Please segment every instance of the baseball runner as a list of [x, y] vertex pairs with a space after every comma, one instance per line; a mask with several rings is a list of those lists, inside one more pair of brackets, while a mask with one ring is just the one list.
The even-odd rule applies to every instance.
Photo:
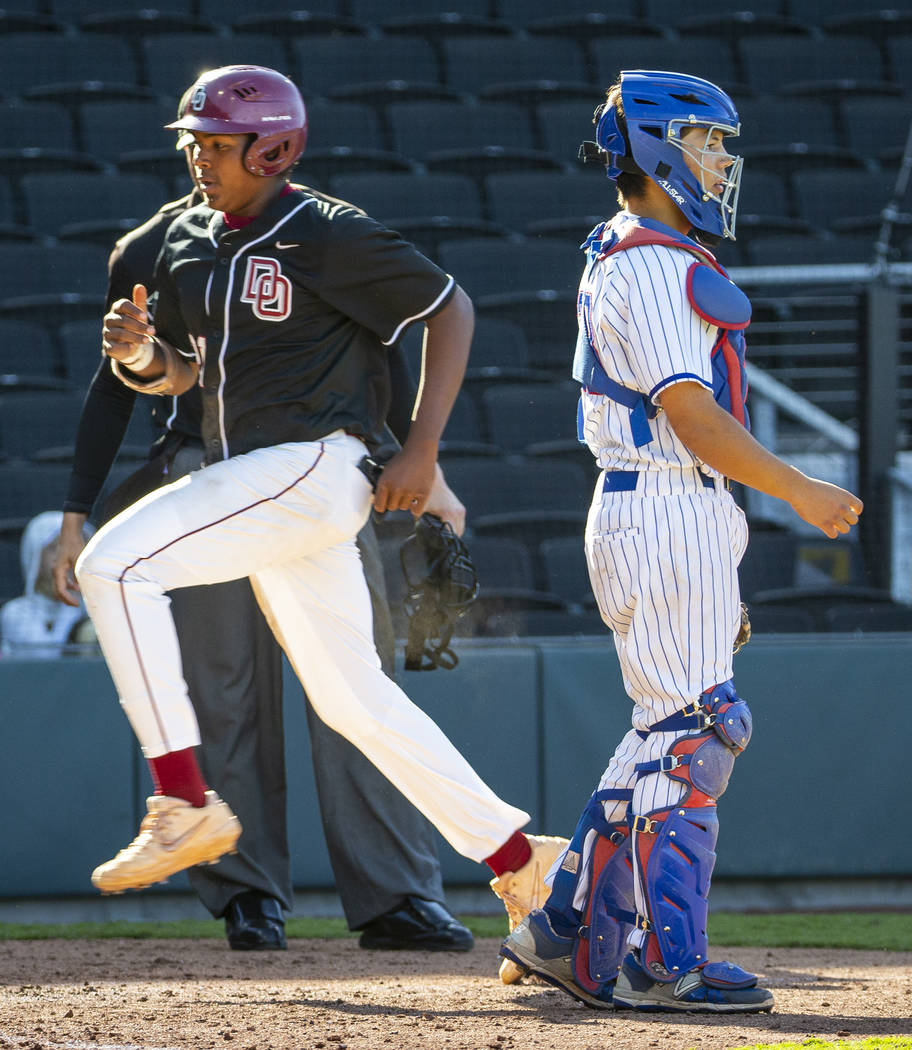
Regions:
[[[538, 869], [539, 842], [518, 832], [530, 817], [494, 795], [437, 727], [382, 671], [373, 642], [370, 603], [354, 539], [371, 510], [407, 509], [422, 514], [434, 479], [438, 442], [464, 373], [472, 331], [472, 305], [456, 283], [391, 231], [344, 204], [332, 204], [287, 184], [287, 173], [305, 149], [306, 115], [298, 89], [274, 70], [242, 66], [209, 71], [187, 93], [183, 116], [168, 127], [192, 133], [191, 159], [207, 206], [188, 210], [169, 229], [156, 269], [158, 297], [152, 326], [144, 285], [115, 304], [104, 320], [104, 348], [118, 377], [138, 390], [170, 395], [200, 384], [205, 468], [149, 495], [101, 528], [77, 561], [76, 574], [123, 706], [160, 785], [136, 840], [93, 874], [94, 885], [107, 892], [144, 886], [194, 864], [211, 862], [235, 848], [241, 827], [232, 811], [203, 780], [195, 755], [200, 735], [184, 679], [167, 592], [193, 584], [211, 584], [249, 576], [260, 605], [320, 718], [352, 742], [419, 808], [460, 854], [487, 863], [497, 878]], [[388, 398], [385, 349], [417, 320], [427, 325], [423, 382], [405, 445], [386, 464], [372, 492], [366, 458], [379, 454]]]
[[589, 234], [578, 300], [579, 333], [572, 373], [581, 385], [579, 431], [601, 468], [586, 527], [585, 546], [590, 578], [603, 620], [612, 631], [626, 690], [633, 701], [632, 729], [620, 742], [554, 874], [551, 894], [544, 908], [532, 912], [503, 943], [510, 976], [530, 970], [592, 1007], [719, 1012], [768, 1010], [774, 1000], [753, 975], [730, 963], [708, 962], [706, 918], [717, 831], [716, 801], [725, 790], [736, 757], [750, 742], [751, 714], [732, 681], [732, 651], [741, 620], [737, 568], [747, 543], [746, 520], [726, 487], [726, 476], [787, 501], [802, 517], [833, 538], [858, 522], [862, 501], [847, 491], [805, 476], [757, 445], [748, 431], [743, 331], [750, 319], [750, 301], [725, 275], [708, 247], [734, 234], [741, 160], [728, 154], [724, 141], [740, 131], [732, 100], [713, 84], [688, 75], [655, 71], [624, 71], [596, 113], [596, 143], [583, 144], [586, 156], [605, 164], [623, 210]]
[[[212, 586], [186, 587], [170, 594], [185, 676], [202, 735], [200, 762], [206, 778], [219, 783], [245, 828], [236, 853], [215, 865], [190, 868], [189, 881], [213, 916], [224, 918], [229, 947], [239, 950], [283, 949], [285, 942], [283, 911], [291, 910], [293, 900], [286, 827], [286, 786], [280, 650], [257, 605], [248, 579]], [[353, 746], [318, 719], [306, 704], [314, 772], [328, 850], [343, 910], [352, 929], [362, 929], [361, 946], [465, 951], [473, 946], [472, 934], [445, 907], [439, 861], [430, 824]], [[57, 599], [81, 609], [71, 571], [86, 542], [82, 531], [121, 443], [138, 394], [119, 381], [104, 358], [90, 386], [80, 422], [54, 570]], [[125, 506], [170, 480], [174, 481], [201, 466], [200, 399], [196, 386], [179, 398], [159, 398], [165, 433], [152, 449], [150, 461], [109, 500]], [[156, 259], [169, 224], [180, 214], [203, 200], [196, 191], [168, 205], [117, 243], [110, 260], [107, 305], [131, 293], [137, 280], [151, 284]], [[357, 540], [371, 597], [375, 640], [385, 673], [394, 673], [394, 642], [376, 537], [369, 522]], [[414, 392], [398, 348], [390, 418], [397, 433], [406, 432]], [[460, 527], [465, 511], [440, 478], [440, 492], [431, 508]], [[356, 818], [360, 820], [359, 849], [353, 850], [345, 830]], [[365, 811], [362, 799], [373, 800]]]

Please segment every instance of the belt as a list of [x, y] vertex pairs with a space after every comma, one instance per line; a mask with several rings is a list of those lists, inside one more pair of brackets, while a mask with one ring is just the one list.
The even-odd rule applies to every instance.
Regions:
[[[605, 472], [602, 492], [618, 492], [635, 490], [641, 472], [636, 470], [614, 470]], [[715, 478], [699, 472], [700, 480], [705, 488], [715, 488]]]

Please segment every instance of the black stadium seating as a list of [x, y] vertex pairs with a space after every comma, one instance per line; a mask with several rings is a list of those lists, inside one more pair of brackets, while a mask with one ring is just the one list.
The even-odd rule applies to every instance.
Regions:
[[[274, 66], [296, 79], [309, 105], [310, 137], [297, 178], [358, 205], [414, 242], [460, 282], [475, 301], [477, 326], [467, 378], [444, 437], [442, 456], [450, 483], [468, 506], [470, 536], [485, 583], [485, 603], [462, 630], [496, 637], [531, 631], [564, 634], [603, 630], [592, 603], [582, 550], [582, 526], [595, 472], [590, 455], [575, 439], [575, 385], [567, 379], [576, 332], [575, 299], [582, 258], [578, 245], [594, 223], [615, 211], [615, 191], [598, 164], [580, 164], [578, 143], [593, 136], [592, 112], [621, 68], [681, 68], [723, 84], [739, 104], [745, 162], [738, 245], [723, 245], [719, 256], [728, 266], [870, 261], [895, 184], [912, 117], [912, 12], [814, 0], [754, 0], [735, 11], [727, 0], [703, 0], [695, 11], [674, 0], [619, 0], [607, 9], [588, 0], [307, 0], [270, 0], [255, 10], [247, 0], [160, 0], [131, 12], [122, 0], [25, 0], [0, 15], [0, 487], [3, 496], [0, 599], [15, 570], [18, 531], [29, 515], [60, 504], [80, 399], [99, 362], [100, 319], [108, 252], [118, 234], [188, 188], [185, 162], [168, 130], [179, 92], [205, 67], [241, 61]], [[813, 607], [792, 600], [804, 562], [799, 534], [758, 529], [741, 570], [745, 594], [758, 594], [757, 630], [909, 630], [908, 609], [869, 599]], [[825, 372], [835, 384], [855, 384], [856, 370], [840, 357], [825, 369], [794, 351], [803, 308], [779, 289], [756, 308], [754, 331], [763, 367], [805, 393]], [[912, 258], [908, 199], [896, 209], [892, 252]], [[819, 393], [852, 426], [856, 389]], [[130, 427], [130, 449], [142, 450], [154, 436], [147, 412]], [[419, 333], [408, 333], [406, 346], [416, 373]], [[846, 350], [855, 336], [822, 337]]]

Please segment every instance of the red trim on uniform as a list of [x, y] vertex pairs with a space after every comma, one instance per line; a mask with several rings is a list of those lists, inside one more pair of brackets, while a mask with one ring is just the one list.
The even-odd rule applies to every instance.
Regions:
[[206, 530], [263, 504], [275, 501], [308, 477], [318, 464], [326, 451], [324, 443], [320, 442], [319, 453], [308, 470], [275, 495], [258, 500], [206, 525], [176, 537], [163, 546], [144, 556], [140, 556], [132, 563], [124, 568], [118, 578], [122, 606], [136, 657], [144, 683], [148, 700], [157, 723], [160, 735], [166, 747], [168, 747], [167, 735], [154, 695], [139, 644], [139, 640], [130, 615], [124, 579], [129, 572], [141, 563], [150, 560], [163, 551], [169, 548], [181, 540]]
[[184, 799], [199, 809], [205, 805], [205, 793], [208, 789], [197, 762], [194, 748], [188, 748], [172, 752], [148, 760], [155, 787], [154, 794]]
[[526, 836], [517, 831], [493, 854], [483, 861], [492, 870], [495, 876], [499, 877], [506, 872], [515, 872], [525, 865], [531, 857], [531, 847]]
[[[223, 215], [226, 225], [231, 229], [241, 229], [251, 224], [259, 216], [242, 216], [224, 212]], [[291, 185], [286, 183], [279, 195], [281, 197], [293, 192]]]

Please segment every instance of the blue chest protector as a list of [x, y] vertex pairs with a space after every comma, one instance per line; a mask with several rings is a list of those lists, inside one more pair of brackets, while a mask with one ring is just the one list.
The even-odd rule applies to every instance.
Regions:
[[[587, 270], [600, 260], [616, 252], [643, 245], [662, 245], [686, 251], [696, 257], [688, 271], [686, 289], [690, 305], [699, 316], [719, 329], [711, 354], [713, 394], [716, 401], [749, 430], [749, 421], [746, 405], [745, 340], [743, 331], [750, 322], [751, 308], [749, 299], [730, 279], [711, 253], [693, 241], [661, 223], [637, 217], [614, 230], [607, 222], [595, 228], [582, 247], [587, 252]], [[649, 422], [659, 411], [645, 394], [622, 385], [609, 377], [600, 363], [590, 335], [588, 293], [581, 291], [578, 298], [578, 337], [571, 374], [585, 390], [609, 397], [629, 409], [632, 435], [636, 448], [648, 444], [653, 437]], [[578, 437], [583, 441], [582, 405], [578, 414]]]

